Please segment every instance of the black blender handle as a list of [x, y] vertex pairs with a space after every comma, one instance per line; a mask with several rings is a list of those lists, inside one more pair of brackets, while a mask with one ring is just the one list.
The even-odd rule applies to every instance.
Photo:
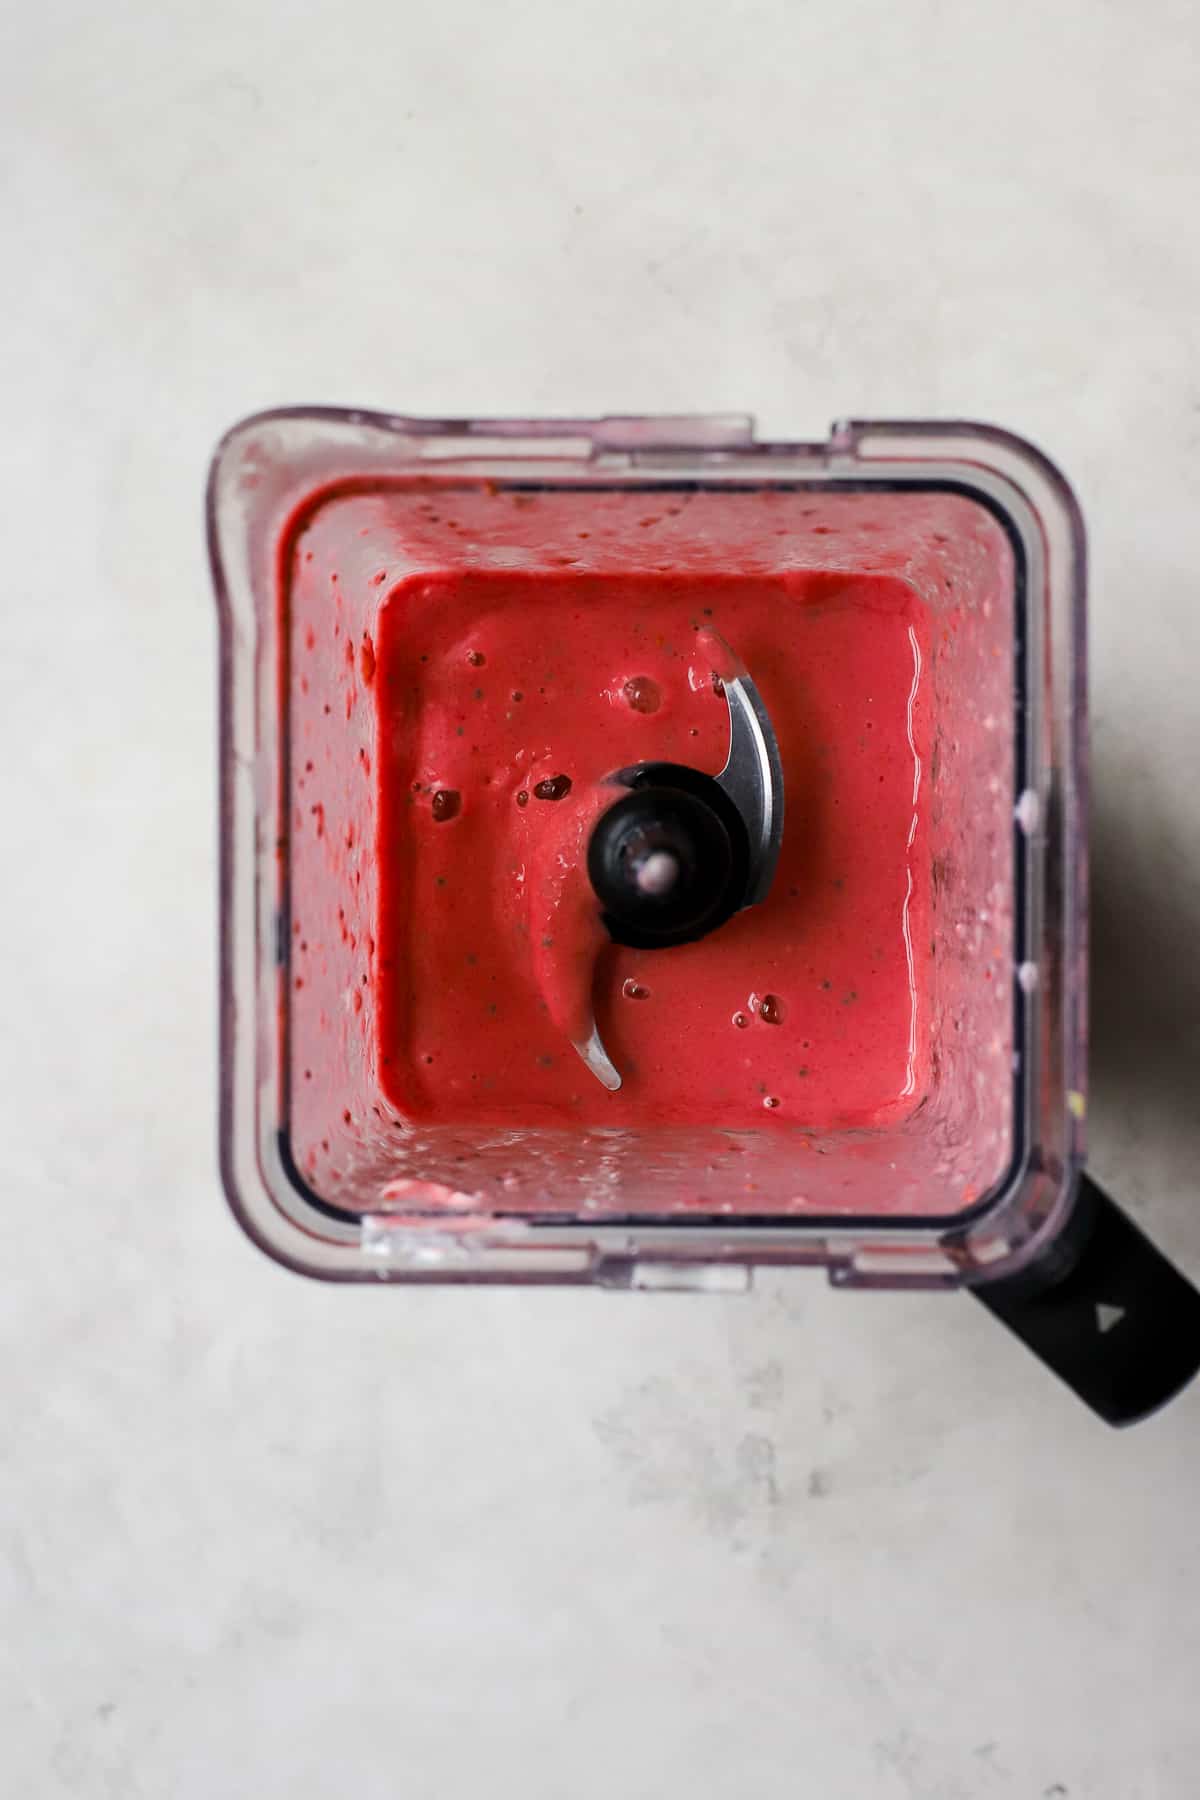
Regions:
[[1066, 1226], [1040, 1258], [1017, 1274], [973, 1287], [969, 1291], [1013, 1332], [1099, 1416], [1114, 1427], [1134, 1423], [1168, 1402], [1200, 1371], [1200, 1293], [1085, 1173], [1080, 1173], [1074, 1208]]

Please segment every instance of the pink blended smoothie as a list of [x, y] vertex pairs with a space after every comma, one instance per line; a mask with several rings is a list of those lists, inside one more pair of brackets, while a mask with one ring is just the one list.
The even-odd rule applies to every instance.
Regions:
[[[513, 1132], [726, 1133], [776, 1145], [765, 1167], [858, 1141], [870, 1175], [835, 1195], [832, 1171], [780, 1192], [779, 1210], [849, 1210], [879, 1177], [878, 1145], [888, 1146], [898, 1194], [925, 1184], [940, 1163], [948, 1211], [986, 1177], [938, 1139], [938, 1117], [971, 1113], [974, 1162], [1004, 1153], [1008, 1118], [995, 1110], [987, 1149], [980, 1080], [1012, 1058], [1008, 998], [1011, 666], [997, 648], [1010, 628], [1012, 563], [1000, 530], [982, 509], [953, 495], [535, 491], [415, 484], [344, 488], [315, 497], [293, 521], [279, 563], [290, 655], [281, 676], [290, 717], [291, 984], [288, 1013], [295, 1148], [309, 1178], [333, 1187], [396, 1132], [432, 1145]], [[777, 731], [788, 802], [782, 852], [769, 897], [695, 943], [644, 951], [610, 943], [580, 870], [613, 771], [653, 759], [719, 772], [729, 747], [729, 717], [711, 645], [715, 631], [749, 668]], [[555, 982], [585, 991], [623, 1086], [609, 1093], [576, 1055]], [[746, 1208], [776, 1205], [766, 1177]], [[947, 802], [973, 783], [972, 812]]]

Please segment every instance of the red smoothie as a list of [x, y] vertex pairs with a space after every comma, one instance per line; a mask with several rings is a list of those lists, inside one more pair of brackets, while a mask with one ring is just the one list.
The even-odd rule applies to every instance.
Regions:
[[[878, 1190], [880, 1150], [913, 1190], [937, 1165], [957, 1203], [984, 1175], [955, 1154], [943, 1117], [972, 1121], [973, 1157], [1003, 1154], [1007, 1117], [979, 1088], [1011, 1057], [1007, 999], [994, 975], [1011, 956], [1006, 870], [1011, 812], [1010, 669], [994, 653], [1010, 628], [1011, 572], [1002, 536], [983, 510], [952, 496], [500, 491], [411, 485], [324, 495], [294, 521], [280, 557], [290, 654], [282, 678], [291, 715], [289, 1035], [295, 1153], [310, 1177], [333, 1186], [398, 1135], [445, 1147], [438, 1180], [476, 1134], [726, 1132], [775, 1145], [741, 1207], [800, 1211], [853, 1205], [863, 1181], [839, 1201], [828, 1173], [800, 1197], [778, 1171], [803, 1151], [854, 1142]], [[609, 943], [583, 869], [589, 832], [616, 793], [604, 779], [627, 764], [666, 759], [716, 774], [728, 751], [729, 719], [707, 631], [723, 636], [756, 681], [780, 741], [787, 805], [782, 853], [769, 897], [694, 944], [645, 952]], [[587, 996], [623, 1086], [607, 1092], [571, 1048]], [[979, 783], [974, 814], [947, 804], [962, 781]], [[973, 698], [951, 714], [944, 700], [957, 686]], [[990, 1151], [977, 1123], [992, 1105]]]
[[[404, 750], [392, 758], [381, 818], [379, 1032], [384, 1086], [392, 1103], [410, 1117], [498, 1124], [531, 1118], [611, 1124], [682, 1123], [759, 1126], [767, 1110], [814, 1126], [873, 1125], [904, 1107], [920, 1081], [918, 1020], [928, 968], [928, 854], [918, 786], [928, 728], [919, 679], [925, 621], [905, 584], [881, 576], [850, 582], [811, 574], [773, 581], [741, 577], [521, 575], [488, 572], [399, 583], [381, 612], [377, 652], [380, 711], [404, 727]], [[537, 967], [546, 948], [594, 962], [599, 908], [587, 885], [583, 858], [606, 774], [643, 760], [671, 760], [718, 772], [729, 744], [728, 708], [695, 638], [710, 619], [757, 673], [783, 752], [789, 823], [771, 896], [702, 940], [670, 949], [602, 948], [593, 990], [600, 1033], [624, 1080], [619, 1094], [608, 1094], [582, 1064], [549, 1011]]]

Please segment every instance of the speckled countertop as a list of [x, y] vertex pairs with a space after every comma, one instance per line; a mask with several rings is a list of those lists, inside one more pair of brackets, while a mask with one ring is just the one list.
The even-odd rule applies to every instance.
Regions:
[[1200, 472], [1200, 241], [1195, 228], [1197, 25], [1187, 6], [853, 1], [837, 6], [533, 0], [523, 8], [169, 0], [98, 9], [57, 0], [12, 14], [0, 77], [6, 273], [0, 303], [6, 398], [5, 987], [0, 1433], [0, 1742], [13, 1795], [318, 1800], [562, 1799], [1191, 1800], [1200, 1748], [1199, 1389], [1132, 1435], [1107, 1433], [965, 1300], [840, 1296], [803, 1274], [764, 1280], [751, 1300], [513, 1292], [339, 1292], [300, 1283], [255, 1254], [227, 1217], [214, 1170], [214, 630], [199, 530], [209, 448], [235, 416], [283, 400], [362, 402], [437, 414], [757, 410], [763, 435], [822, 435], [836, 413], [989, 417], [1042, 442], [1076, 482], [1092, 525], [1095, 812], [1094, 1169], [1199, 1277], [1200, 841], [1196, 495]]

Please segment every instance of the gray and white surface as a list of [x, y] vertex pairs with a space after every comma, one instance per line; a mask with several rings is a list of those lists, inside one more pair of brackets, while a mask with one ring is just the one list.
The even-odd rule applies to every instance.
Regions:
[[966, 1300], [835, 1296], [814, 1276], [771, 1277], [750, 1301], [540, 1293], [331, 1291], [285, 1276], [242, 1242], [221, 1201], [214, 1164], [214, 634], [199, 523], [206, 454], [227, 422], [262, 405], [311, 399], [450, 413], [756, 409], [764, 433], [820, 436], [835, 413], [973, 415], [1009, 424], [1049, 448], [1078, 484], [1092, 527], [1096, 824], [1094, 1168], [1199, 1278], [1200, 576], [1200, 241], [1195, 220], [1200, 22], [1189, 0], [675, 2], [671, 0], [386, 1], [49, 0], [8, 10], [0, 30], [4, 592], [3, 1130], [0, 1139], [0, 1722], [5, 1794], [163, 1800], [453, 1800], [478, 1794], [529, 1799], [1190, 1800], [1200, 1779], [1200, 1389], [1130, 1435], [1106, 1433]]

